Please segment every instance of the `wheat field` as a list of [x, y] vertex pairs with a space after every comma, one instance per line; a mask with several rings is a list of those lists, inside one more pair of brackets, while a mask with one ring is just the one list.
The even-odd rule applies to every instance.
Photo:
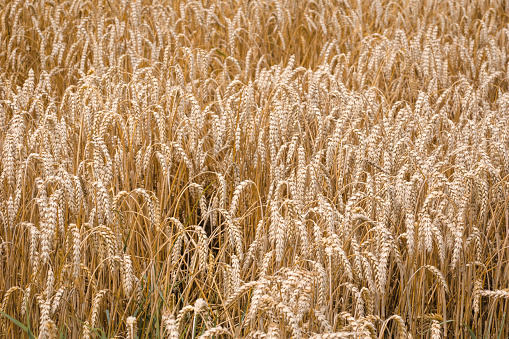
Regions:
[[4, 0], [0, 8], [0, 338], [126, 338], [130, 339], [225, 338], [364, 338], [509, 338], [509, 1], [499, 0], [119, 0]]

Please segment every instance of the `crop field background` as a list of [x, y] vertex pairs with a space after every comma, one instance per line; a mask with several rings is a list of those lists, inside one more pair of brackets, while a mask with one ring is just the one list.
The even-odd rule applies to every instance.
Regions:
[[467, 0], [203, 0], [193, 1], [163, 0], [5, 0], [0, 3], [0, 338], [142, 338], [325, 338], [509, 338], [509, 1]]

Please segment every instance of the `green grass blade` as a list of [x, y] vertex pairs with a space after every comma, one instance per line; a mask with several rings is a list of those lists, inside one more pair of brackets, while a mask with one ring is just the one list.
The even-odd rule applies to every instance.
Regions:
[[502, 331], [504, 327], [506, 314], [505, 313], [502, 320], [502, 324], [500, 329], [499, 332], [497, 339], [500, 339], [502, 334]]
[[16, 319], [5, 313], [1, 311], [0, 310], [0, 314], [1, 314], [10, 320], [20, 328], [27, 333], [30, 339], [35, 339], [35, 337], [31, 332], [28, 327]]
[[475, 334], [469, 326], [465, 323], [462, 324], [468, 329], [468, 330], [471, 337], [471, 338], [476, 339], [477, 339], [476, 335]]

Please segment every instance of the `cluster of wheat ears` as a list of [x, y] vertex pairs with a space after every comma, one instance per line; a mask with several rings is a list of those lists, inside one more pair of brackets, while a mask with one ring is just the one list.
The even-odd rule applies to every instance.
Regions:
[[0, 3], [0, 338], [378, 338], [509, 337], [509, 329], [509, 2], [500, 0], [193, 0], [14, 0]]

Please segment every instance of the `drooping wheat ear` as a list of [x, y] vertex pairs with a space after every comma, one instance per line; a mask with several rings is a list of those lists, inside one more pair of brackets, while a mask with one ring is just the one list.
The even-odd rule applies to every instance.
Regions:
[[391, 251], [390, 236], [390, 231], [382, 226], [380, 229], [380, 247], [379, 262], [376, 268], [376, 280], [378, 284], [379, 290], [381, 294], [385, 294], [386, 292], [387, 275], [388, 263], [389, 256]]
[[129, 192], [125, 191], [120, 191], [114, 196], [113, 203], [113, 207], [118, 210], [120, 210], [122, 203], [123, 202], [125, 197], [129, 196]]
[[259, 134], [258, 136], [257, 149], [257, 155], [260, 161], [256, 163], [257, 168], [261, 167], [262, 170], [265, 167], [266, 163], [266, 158], [267, 154], [265, 140], [265, 129], [262, 129]]
[[135, 339], [137, 336], [137, 320], [135, 317], [131, 316], [126, 319], [126, 322], [128, 330], [128, 334], [127, 338], [130, 339]]
[[217, 228], [218, 224], [219, 212], [218, 213], [219, 205], [219, 200], [217, 195], [215, 195], [212, 200], [212, 211], [210, 214], [210, 219], [211, 229], [214, 230]]
[[205, 230], [201, 226], [197, 225], [193, 226], [198, 234], [198, 241], [197, 248], [199, 259], [199, 267], [201, 272], [205, 273], [207, 269], [208, 250], [209, 248], [208, 242], [208, 238]]
[[80, 267], [86, 274], [87, 279], [88, 279], [87, 283], [91, 288], [91, 289], [94, 294], [97, 290], [97, 284], [95, 279], [92, 274], [92, 273], [88, 267], [82, 263], [80, 263]]
[[273, 322], [269, 325], [266, 338], [269, 339], [279, 339], [280, 337], [280, 332], [278, 324], [277, 324], [274, 322]]
[[336, 315], [335, 324], [339, 321], [344, 326], [346, 330], [350, 330], [357, 331], [360, 326], [359, 323], [349, 312], [343, 311]]
[[403, 318], [400, 316], [396, 314], [394, 315], [393, 315], [385, 321], [387, 322], [391, 319], [393, 319], [396, 321], [398, 332], [398, 339], [406, 339], [410, 338], [410, 335], [407, 330], [407, 327]]
[[90, 328], [95, 328], [97, 320], [99, 313], [100, 304], [102, 299], [109, 291], [110, 290], [104, 289], [99, 291], [95, 294], [92, 304], [90, 320], [85, 322], [83, 326], [83, 337], [86, 338], [90, 338], [91, 332], [90, 333]]
[[94, 227], [94, 232], [99, 234], [102, 238], [106, 246], [106, 253], [103, 259], [107, 259], [108, 266], [112, 274], [116, 271], [116, 267], [114, 257], [118, 256], [119, 251], [118, 244], [116, 240], [115, 233], [108, 227], [104, 225], [101, 225], [95, 228]]
[[194, 311], [194, 307], [192, 305], [188, 305], [181, 309], [178, 314], [176, 320], [176, 326], [175, 324], [177, 331], [178, 331], [186, 314]]
[[230, 211], [229, 211], [231, 216], [234, 217], [236, 214], [239, 202], [240, 196], [244, 189], [250, 184], [254, 184], [254, 182], [250, 180], [245, 180], [240, 183], [236, 188], [233, 194], [233, 195], [230, 206]]
[[21, 315], [24, 316], [26, 315], [29, 300], [31, 293], [31, 286], [29, 285], [23, 292], [23, 297], [21, 307]]
[[442, 337], [441, 326], [438, 320], [433, 320], [431, 326], [431, 339], [441, 339]]
[[50, 319], [48, 319], [43, 325], [41, 329], [39, 334], [38, 339], [57, 339], [57, 336], [58, 330], [54, 321]]
[[54, 273], [52, 267], [48, 265], [48, 268], [46, 282], [46, 288], [44, 292], [46, 299], [50, 299], [53, 295], [55, 279]]
[[[329, 238], [324, 239], [324, 242], [327, 242], [329, 246], [325, 248], [326, 253], [330, 256], [337, 253], [339, 256], [342, 265], [347, 277], [348, 277], [349, 281], [353, 281], [353, 276], [354, 278], [352, 267], [349, 261], [346, 253], [341, 246], [341, 242], [339, 238], [335, 233], [333, 236]], [[363, 275], [358, 275], [361, 276]]]
[[474, 318], [478, 314], [480, 307], [480, 298], [481, 294], [480, 293], [482, 289], [483, 285], [483, 281], [480, 278], [475, 281], [472, 295], [473, 299], [472, 303], [472, 307], [474, 310]]
[[254, 290], [246, 319], [246, 327], [250, 323], [254, 323], [259, 308], [262, 302], [262, 298], [265, 294], [268, 286], [270, 282], [269, 280], [263, 277], [259, 279], [255, 289]]
[[14, 227], [14, 224], [16, 216], [17, 208], [15, 207], [13, 197], [11, 196], [6, 202], [7, 208], [7, 212], [9, 224], [11, 229]]
[[[412, 257], [414, 253], [415, 247], [415, 215], [411, 209], [416, 207], [410, 205], [406, 209], [405, 220], [406, 232], [406, 236], [408, 252], [409, 256]], [[406, 198], [408, 202], [409, 196], [413, 194], [413, 185], [410, 181], [407, 184], [407, 196]]]
[[459, 210], [457, 217], [453, 255], [451, 259], [451, 269], [456, 268], [460, 259], [463, 247], [463, 239], [466, 219], [468, 207], [469, 207], [472, 190], [472, 178], [468, 178], [468, 182], [469, 182], [466, 186], [462, 196], [461, 195]]
[[75, 186], [74, 193], [74, 199], [75, 199], [74, 203], [77, 211], [79, 211], [80, 208], [84, 202], [85, 196], [82, 183], [79, 177], [77, 176], [73, 176], [74, 186]]
[[194, 308], [195, 316], [200, 315], [204, 321], [207, 327], [207, 328], [211, 328], [211, 322], [209, 314], [209, 308], [208, 304], [204, 299], [200, 298], [195, 301]]
[[134, 279], [134, 285], [136, 289], [136, 301], [139, 303], [141, 303], [143, 299], [143, 285], [140, 279], [133, 275]]
[[249, 332], [246, 338], [249, 339], [264, 339], [268, 338], [268, 335], [264, 332], [258, 330], [256, 331]]
[[36, 281], [37, 274], [39, 267], [40, 258], [39, 253], [37, 250], [38, 242], [39, 244], [40, 233], [36, 226], [32, 224], [30, 227], [30, 247], [29, 258], [31, 265], [32, 272], [31, 277], [32, 281]]
[[301, 338], [301, 330], [299, 326], [295, 315], [291, 309], [286, 305], [281, 302], [276, 305], [276, 309], [280, 315], [284, 317], [290, 326], [294, 338]]
[[51, 309], [51, 316], [52, 314], [53, 316], [60, 306], [60, 301], [61, 303], [62, 298], [65, 293], [67, 289], [67, 287], [65, 286], [61, 286], [55, 293], [53, 297], [53, 301]]
[[313, 314], [318, 321], [321, 330], [327, 332], [325, 333], [329, 333], [332, 331], [332, 327], [323, 312], [317, 309], [313, 309]]
[[480, 237], [481, 239], [481, 234], [478, 228], [474, 227], [473, 226], [472, 231], [472, 232], [468, 237], [465, 242], [465, 248], [469, 247], [471, 243], [474, 243], [475, 249], [475, 255], [476, 261], [480, 261], [480, 260], [482, 253], [482, 247]]
[[102, 181], [97, 181], [93, 183], [97, 188], [97, 193], [96, 198], [97, 204], [96, 211], [99, 224], [106, 223], [112, 223], [111, 210], [111, 200], [108, 191]]
[[230, 290], [233, 294], [240, 289], [241, 280], [240, 279], [240, 262], [237, 256], [236, 255], [232, 255], [231, 260], [232, 258], [232, 264], [229, 277], [230, 277]]
[[258, 281], [257, 280], [246, 283], [239, 288], [234, 290], [233, 292], [224, 303], [225, 307], [229, 307], [233, 302], [239, 298], [246, 292], [252, 288], [258, 285]]
[[134, 189], [133, 192], [136, 192], [143, 196], [148, 206], [150, 221], [150, 226], [151, 228], [155, 226], [159, 228], [160, 220], [160, 211], [155, 209], [155, 205], [159, 205], [159, 201], [155, 197], [150, 195], [145, 189], [141, 188]]
[[166, 336], [165, 338], [170, 339], [177, 339], [179, 338], [178, 334], [178, 330], [175, 318], [171, 312], [172, 311], [166, 310], [168, 311], [165, 311], [162, 317], [162, 322], [164, 325]]
[[360, 338], [371, 338], [368, 331], [367, 336], [363, 335], [366, 333], [352, 332], [345, 331], [343, 332], [328, 333], [320, 334], [315, 334], [308, 338], [313, 339], [341, 339]]
[[479, 291], [479, 294], [482, 296], [493, 298], [498, 299], [496, 298], [500, 298], [509, 299], [509, 289], [505, 289], [503, 290], [483, 290]]
[[207, 330], [200, 336], [197, 338], [202, 339], [204, 339], [211, 338], [215, 336], [226, 335], [233, 337], [233, 336], [230, 331], [224, 328], [220, 325], [219, 325], [215, 327]]
[[248, 249], [244, 258], [244, 261], [242, 267], [243, 270], [247, 270], [257, 255], [257, 253], [261, 244], [261, 240], [263, 235], [263, 231], [264, 221], [262, 218], [258, 223], [256, 228], [255, 235], [255, 240], [250, 244]]
[[226, 208], [227, 194], [228, 194], [227, 189], [227, 185], [225, 177], [221, 174], [220, 173], [216, 173], [219, 183], [219, 208], [222, 209]]
[[361, 334], [363, 338], [371, 338], [375, 337], [378, 332], [376, 326], [375, 328], [375, 324], [378, 320], [376, 316], [371, 315], [371, 316], [364, 317], [362, 323], [362, 330]]
[[274, 254], [274, 250], [273, 250], [264, 254], [262, 264], [259, 268], [259, 279], [261, 279], [265, 277], [267, 273]]
[[44, 299], [42, 295], [38, 294], [37, 296], [36, 294], [37, 301], [39, 305], [40, 311], [40, 320], [39, 320], [41, 332], [45, 332], [46, 330], [46, 326], [47, 326], [50, 319], [51, 299], [50, 298]]
[[[282, 217], [280, 213], [275, 209], [279, 209], [279, 203], [273, 201], [272, 207], [275, 213], [271, 213], [271, 228], [273, 227], [275, 231], [276, 262], [281, 263], [283, 259], [284, 255], [288, 228], [288, 222], [286, 218]], [[276, 190], [276, 199], [280, 199], [280, 193], [279, 193], [283, 186], [278, 184], [278, 188]]]
[[438, 268], [434, 267], [436, 266], [428, 265], [423, 266], [426, 268], [437, 278], [444, 289], [446, 293], [449, 293], [449, 289], [446, 281], [445, 278]]
[[72, 233], [72, 237], [73, 267], [73, 276], [75, 280], [78, 276], [80, 268], [81, 254], [81, 247], [80, 232], [76, 225], [77, 224], [70, 224], [69, 227]]
[[205, 219], [208, 215], [208, 207], [207, 200], [204, 194], [204, 189], [202, 185], [195, 183], [190, 183], [189, 185], [189, 189], [191, 193], [191, 195], [193, 199], [197, 199], [198, 198], [201, 211], [201, 215], [202, 219]]
[[[0, 306], [0, 311], [4, 312], [5, 314], [7, 303], [9, 300], [10, 295], [16, 291], [22, 291], [22, 289], [18, 286], [14, 286], [10, 288], [9, 288], [5, 294], [3, 298], [2, 303]], [[6, 324], [5, 321], [2, 327], [5, 334], [7, 331], [6, 326], [5, 328]]]
[[[312, 303], [312, 297], [314, 290], [312, 280], [309, 276], [308, 279], [302, 279], [301, 283], [300, 283], [292, 294], [292, 299], [298, 295], [298, 299], [296, 304], [297, 310], [296, 318], [299, 324], [302, 320], [308, 313], [311, 309]], [[291, 302], [292, 305], [296, 303]]]
[[53, 193], [49, 199], [49, 203], [44, 212], [44, 221], [41, 228], [41, 236], [42, 240], [41, 251], [42, 264], [46, 264], [50, 259], [50, 253], [52, 249], [53, 240], [57, 223], [58, 201], [60, 200], [60, 196], [63, 192], [61, 188]]
[[158, 198], [153, 193], [150, 198], [150, 202], [149, 206], [151, 211], [150, 214], [154, 220], [155, 228], [155, 232], [159, 233], [161, 229], [161, 224], [162, 218], [160, 202]]
[[[280, 214], [279, 209], [279, 202], [276, 201], [276, 199], [271, 199], [270, 202], [270, 214], [269, 218], [270, 222], [268, 226], [268, 237], [272, 247], [274, 247], [276, 242], [276, 237], [279, 225], [278, 224], [280, 220], [279, 215]], [[276, 253], [278, 253], [278, 251], [276, 248]], [[272, 184], [271, 187], [272, 189]], [[280, 239], [283, 240], [285, 239]]]
[[175, 237], [174, 243], [171, 250], [172, 265], [176, 265], [180, 259], [181, 255], [182, 242], [183, 242], [185, 236], [184, 232], [184, 228], [183, 224], [177, 219], [172, 217], [168, 219], [177, 226], [177, 231]]
[[130, 296], [133, 290], [134, 276], [132, 265], [131, 256], [127, 254], [123, 254], [123, 259], [121, 263], [122, 269], [122, 280], [123, 284], [124, 292], [126, 296]]
[[230, 243], [235, 250], [236, 254], [240, 260], [243, 260], [243, 234], [240, 228], [236, 219], [232, 219], [228, 211], [222, 209], [218, 209], [226, 218], [226, 222], [228, 233]]
[[360, 294], [361, 294], [363, 299], [364, 299], [365, 308], [365, 312], [366, 316], [368, 316], [373, 315], [374, 309], [374, 304], [371, 291], [368, 288], [364, 287], [360, 290]]
[[360, 259], [364, 273], [364, 275], [366, 279], [371, 293], [375, 293], [376, 290], [377, 292], [377, 288], [375, 283], [375, 279], [374, 279], [372, 266], [370, 262], [366, 256], [360, 256]]
[[443, 264], [445, 260], [446, 252], [445, 244], [444, 239], [442, 235], [442, 232], [439, 226], [440, 224], [440, 220], [439, 218], [435, 218], [432, 224], [432, 232], [435, 239], [436, 245], [438, 249], [441, 264], [442, 263]]
[[326, 271], [324, 267], [321, 263], [313, 261], [309, 261], [313, 266], [319, 278], [318, 279], [318, 299], [317, 301], [318, 305], [323, 306], [325, 305], [326, 297], [326, 293], [328, 281], [328, 276]]
[[176, 142], [171, 143], [176, 153], [183, 161], [187, 168], [189, 172], [189, 176], [191, 179], [194, 175], [194, 166], [192, 162], [189, 158], [187, 154], [184, 150], [180, 143]]

